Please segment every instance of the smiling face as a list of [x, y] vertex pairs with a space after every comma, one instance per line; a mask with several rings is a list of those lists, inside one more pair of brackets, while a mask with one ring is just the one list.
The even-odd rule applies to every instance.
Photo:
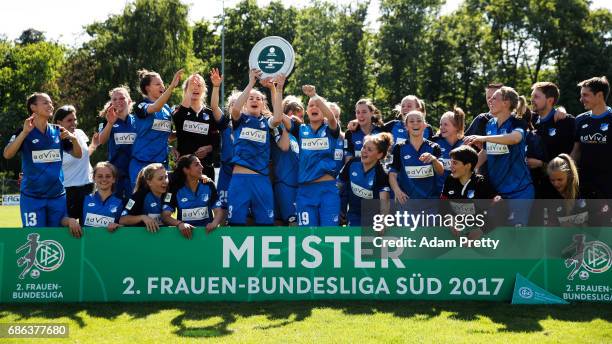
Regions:
[[245, 105], [246, 107], [246, 112], [251, 115], [257, 116], [261, 115], [264, 108], [264, 97], [262, 93], [256, 90], [250, 90], [249, 96]]
[[56, 121], [58, 122], [56, 123], [70, 131], [68, 132], [74, 133], [78, 123], [75, 111], [65, 116], [63, 120]]
[[48, 119], [52, 117], [54, 109], [53, 104], [49, 96], [45, 94], [42, 94], [37, 96], [36, 102], [30, 106], [31, 112], [38, 115]]
[[360, 126], [367, 125], [371, 124], [372, 115], [373, 115], [372, 111], [370, 109], [367, 104], [357, 104], [356, 107], [355, 112], [356, 118]]
[[567, 187], [568, 181], [568, 177], [566, 172], [562, 171], [551, 171], [549, 174], [549, 179], [554, 188], [560, 193], [562, 193]]
[[129, 110], [129, 106], [131, 102], [131, 99], [129, 95], [125, 90], [115, 90], [111, 95], [111, 103], [117, 114], [127, 114]]
[[443, 138], [456, 137], [458, 133], [458, 129], [453, 123], [451, 119], [447, 117], [443, 117], [440, 121], [440, 133]]
[[103, 166], [104, 167], [97, 167], [94, 172], [94, 180], [97, 190], [102, 191], [112, 191], [112, 188], [115, 182], [115, 177], [111, 169], [107, 167]]
[[318, 106], [316, 106], [316, 102], [315, 101], [311, 99], [308, 103], [307, 109], [307, 113], [309, 117], [309, 121], [312, 123], [319, 123], [323, 122], [323, 116], [322, 112]]
[[471, 167], [469, 163], [465, 164], [459, 160], [453, 159], [451, 159], [451, 167], [450, 165], [451, 172], [451, 176], [454, 178], [458, 179], [467, 176], [471, 175]]
[[372, 140], [366, 140], [366, 141], [362, 147], [361, 152], [361, 161], [366, 164], [372, 164], [383, 158], [383, 152], [379, 152], [376, 146]]
[[412, 111], [419, 110], [419, 106], [418, 101], [416, 98], [410, 97], [403, 99], [403, 100], [401, 104], [401, 110], [402, 114], [406, 114]]
[[164, 168], [160, 168], [155, 171], [152, 178], [146, 181], [149, 188], [153, 193], [160, 194], [166, 192], [168, 184], [168, 178], [166, 170]]
[[159, 98], [163, 93], [165, 90], [164, 84], [162, 80], [159, 76], [153, 76], [152, 75], [150, 84], [147, 86], [145, 88], [147, 95], [151, 100], [155, 100]]
[[422, 137], [426, 126], [426, 124], [423, 117], [421, 113], [415, 112], [410, 112], [406, 117], [405, 126], [411, 137]]
[[584, 107], [588, 110], [593, 110], [602, 100], [598, 99], [602, 97], [600, 92], [596, 96], [593, 92], [589, 87], [582, 87], [580, 93], [580, 100]]
[[183, 172], [187, 178], [199, 179], [202, 175], [203, 167], [199, 159], [196, 157], [191, 163], [188, 168], [183, 168]]

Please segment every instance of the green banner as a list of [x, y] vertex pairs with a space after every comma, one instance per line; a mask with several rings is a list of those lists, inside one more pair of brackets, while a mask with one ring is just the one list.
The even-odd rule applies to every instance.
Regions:
[[192, 240], [184, 239], [176, 228], [162, 228], [158, 233], [150, 233], [142, 228], [121, 228], [115, 233], [96, 228], [86, 228], [82, 239], [71, 238], [67, 229], [0, 229], [0, 302], [153, 301], [237, 301], [339, 299], [386, 300], [462, 300], [508, 301], [512, 299], [516, 276], [520, 274], [548, 292], [568, 301], [612, 302], [612, 228], [567, 229], [527, 228], [498, 228], [486, 237], [471, 241], [467, 236], [455, 237], [445, 228], [399, 229], [386, 231], [383, 237], [365, 233], [358, 228], [316, 228], [244, 227], [219, 229], [208, 235], [203, 229], [196, 229]]

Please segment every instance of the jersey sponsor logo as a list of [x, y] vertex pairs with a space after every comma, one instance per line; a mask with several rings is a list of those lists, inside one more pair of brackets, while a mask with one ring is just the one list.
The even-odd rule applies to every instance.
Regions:
[[549, 128], [549, 131], [548, 132], [549, 136], [555, 136], [556, 134], [556, 129], [554, 128]]
[[580, 225], [584, 224], [588, 221], [589, 215], [588, 217], [588, 212], [583, 212], [576, 214], [567, 216], [559, 217], [558, 218], [559, 224], [562, 226], [566, 224], [571, 225]]
[[325, 150], [329, 149], [329, 140], [326, 138], [313, 138], [311, 139], [302, 139], [302, 141], [301, 148], [305, 150]]
[[61, 154], [59, 149], [48, 149], [50, 150], [46, 150], [32, 151], [32, 159], [34, 163], [46, 163], [57, 162], [61, 161]]
[[606, 143], [607, 141], [607, 135], [600, 133], [595, 133], [593, 134], [581, 135], [580, 139], [582, 143], [589, 143], [593, 144]]
[[154, 119], [152, 127], [153, 130], [165, 132], [171, 132], [172, 127], [171, 122], [172, 121], [166, 120]]
[[602, 123], [600, 127], [600, 129], [603, 131], [607, 131], [608, 129], [608, 125], [609, 127], [608, 123]]
[[359, 197], [365, 199], [373, 199], [373, 191], [362, 187], [358, 185], [353, 182], [351, 182], [351, 189], [354, 194]]
[[472, 214], [472, 215], [476, 214], [475, 205], [474, 203], [466, 203], [454, 202], [450, 202], [451, 209], [457, 214]]
[[451, 167], [451, 159], [440, 158], [439, 161], [443, 164], [444, 170], [449, 171], [450, 171]]
[[134, 133], [116, 133], [115, 132], [114, 137], [115, 144], [120, 145], [126, 145], [133, 144], [137, 135]]
[[153, 219], [157, 224], [162, 225], [163, 225], [161, 218], [161, 214], [157, 213], [148, 213], [147, 216]]
[[207, 123], [200, 123], [188, 120], [185, 120], [183, 124], [183, 129], [184, 131], [198, 134], [207, 135], [209, 130], [209, 124]]
[[106, 216], [96, 214], [92, 213], [87, 213], [86, 217], [84, 222], [85, 226], [92, 227], [106, 227], [110, 224], [114, 222], [114, 218]]
[[507, 154], [509, 153], [509, 149], [507, 145], [500, 144], [487, 142], [486, 145], [486, 153], [490, 155], [500, 155]]
[[260, 143], [265, 143], [266, 141], [266, 131], [250, 128], [244, 128], [241, 130], [240, 137], [238, 138]]
[[290, 142], [290, 147], [291, 149], [294, 153], [299, 154], [299, 146], [297, 142], [292, 140]]
[[209, 217], [208, 214], [208, 208], [206, 207], [197, 207], [199, 208], [182, 209], [181, 212], [182, 220], [185, 221], [196, 221], [206, 219]]
[[411, 178], [424, 178], [433, 177], [434, 175], [433, 165], [426, 165], [424, 166], [407, 166], [405, 167], [405, 171], [408, 177]]
[[133, 206], [135, 203], [136, 202], [132, 199], [129, 199], [128, 203], [127, 203], [125, 208], [128, 210], [131, 210]]
[[334, 160], [342, 160], [343, 156], [343, 150], [341, 149], [335, 149], [334, 154]]

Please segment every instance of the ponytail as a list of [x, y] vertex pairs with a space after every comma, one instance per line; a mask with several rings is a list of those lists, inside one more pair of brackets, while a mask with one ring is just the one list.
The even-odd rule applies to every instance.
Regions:
[[164, 166], [160, 163], [152, 163], [143, 168], [138, 174], [135, 185], [134, 192], [135, 193], [139, 191], [150, 191], [147, 181], [152, 180], [154, 175], [157, 170], [164, 169]]

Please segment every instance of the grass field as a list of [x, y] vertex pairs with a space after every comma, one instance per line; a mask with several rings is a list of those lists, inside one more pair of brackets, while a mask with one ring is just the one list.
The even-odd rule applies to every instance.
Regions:
[[[344, 302], [193, 303], [110, 303], [4, 305], [0, 305], [0, 323], [68, 323], [70, 328], [69, 339], [37, 339], [36, 342], [122, 343], [156, 343], [195, 342], [204, 339], [213, 342], [285, 342], [308, 343], [348, 342], [355, 343], [368, 342], [499, 343], [612, 343], [612, 307], [608, 304], [580, 304], [568, 306], [513, 306], [507, 304], [472, 302]], [[21, 226], [17, 207], [0, 207], [0, 227]], [[33, 340], [0, 338], [0, 343], [25, 343]]]

